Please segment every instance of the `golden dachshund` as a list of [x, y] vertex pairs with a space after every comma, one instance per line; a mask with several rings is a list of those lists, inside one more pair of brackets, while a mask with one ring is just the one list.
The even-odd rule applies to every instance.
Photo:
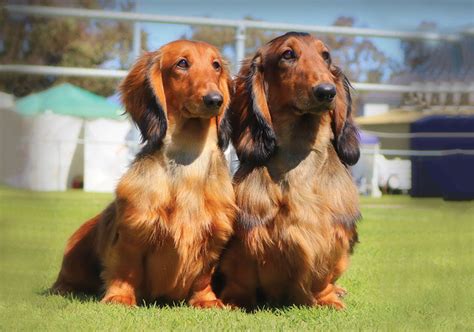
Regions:
[[102, 302], [135, 305], [141, 301], [174, 301], [185, 300], [194, 307], [223, 307], [222, 302], [217, 299], [210, 286], [211, 276], [223, 248], [232, 234], [236, 208], [231, 179], [222, 150], [226, 145], [229, 127], [219, 121], [230, 102], [231, 90], [229, 73], [218, 50], [207, 43], [180, 40], [170, 43], [155, 52], [146, 53], [138, 60], [120, 86], [123, 104], [141, 131], [146, 144], [118, 184], [115, 199], [101, 214], [87, 222], [74, 233], [67, 243], [61, 270], [53, 288], [56, 293], [79, 292], [99, 293], [105, 291]]
[[219, 269], [224, 285], [220, 295], [224, 303], [252, 309], [263, 299], [271, 305], [325, 305], [340, 309], [345, 307], [341, 299], [346, 291], [334, 284], [346, 268], [353, 245], [357, 242], [356, 222], [360, 217], [357, 192], [347, 166], [356, 163], [359, 157], [358, 133], [351, 116], [351, 104], [350, 83], [338, 67], [332, 64], [329, 51], [322, 42], [305, 33], [290, 32], [271, 41], [260, 49], [253, 58], [244, 63], [236, 80], [236, 91], [227, 114], [232, 130], [232, 140], [241, 163], [234, 179], [234, 187], [239, 210], [234, 234], [223, 254]]

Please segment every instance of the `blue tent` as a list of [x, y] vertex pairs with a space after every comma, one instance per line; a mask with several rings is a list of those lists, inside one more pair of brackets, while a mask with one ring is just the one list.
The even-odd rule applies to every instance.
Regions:
[[[474, 199], [474, 154], [467, 154], [460, 152], [439, 156], [412, 156], [412, 184], [411, 195], [417, 197], [441, 197], [451, 200], [465, 200]], [[474, 116], [455, 116], [438, 115], [426, 117], [411, 124], [411, 133], [442, 133], [474, 133]], [[474, 151], [474, 135], [464, 136], [454, 137], [416, 137], [411, 139], [411, 149], [424, 151], [461, 149]]]
[[363, 130], [362, 129], [359, 133], [360, 137], [360, 142], [361, 144], [374, 145], [379, 143], [380, 142], [379, 138], [375, 135], [369, 133]]

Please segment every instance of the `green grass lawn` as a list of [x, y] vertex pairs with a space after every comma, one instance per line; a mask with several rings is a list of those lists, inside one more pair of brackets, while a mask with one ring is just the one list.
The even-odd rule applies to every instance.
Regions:
[[351, 266], [339, 283], [350, 291], [345, 301], [348, 309], [340, 312], [324, 308], [291, 307], [279, 310], [263, 310], [250, 314], [235, 310], [195, 310], [184, 305], [175, 307], [143, 307], [131, 309], [112, 305], [102, 305], [92, 298], [85, 299], [47, 295], [47, 289], [55, 279], [59, 268], [63, 249], [68, 236], [84, 221], [104, 208], [113, 196], [105, 194], [91, 194], [74, 191], [63, 193], [35, 193], [4, 188], [0, 189], [0, 330], [138, 330], [236, 330], [455, 330], [474, 330], [474, 202], [445, 202], [440, 199], [412, 199], [408, 197], [385, 197], [381, 199], [362, 199], [363, 221], [359, 224], [360, 244], [356, 247]]

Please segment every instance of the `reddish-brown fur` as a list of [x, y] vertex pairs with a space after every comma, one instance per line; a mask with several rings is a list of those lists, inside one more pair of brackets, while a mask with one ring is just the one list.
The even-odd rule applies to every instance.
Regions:
[[[230, 97], [229, 74], [217, 49], [203, 42], [177, 41], [166, 45], [156, 52], [147, 53], [140, 58], [120, 86], [123, 102], [127, 111], [138, 125], [147, 144], [117, 185], [115, 201], [102, 213], [82, 226], [68, 241], [61, 270], [52, 290], [60, 293], [81, 291], [98, 293], [102, 287], [106, 290], [102, 302], [135, 305], [142, 300], [187, 300], [189, 304], [198, 307], [222, 307], [222, 302], [217, 299], [210, 286], [211, 275], [223, 248], [233, 231], [233, 222], [236, 209], [231, 180], [220, 145], [225, 145], [225, 125], [221, 130], [218, 119], [229, 105]], [[210, 107], [204, 104], [203, 96], [211, 92], [218, 93], [223, 97], [223, 105]], [[186, 60], [187, 66], [180, 65], [182, 59]]]
[[[224, 281], [224, 287], [220, 295], [224, 303], [249, 308], [256, 307], [259, 293], [270, 305], [326, 305], [339, 309], [345, 307], [340, 298], [346, 291], [334, 284], [347, 267], [351, 249], [357, 238], [355, 221], [359, 218], [358, 195], [347, 167], [357, 161], [359, 155], [357, 131], [352, 121], [349, 83], [340, 70], [332, 64], [325, 44], [309, 35], [300, 33], [288, 33], [263, 46], [253, 58], [245, 62], [236, 80], [236, 91], [228, 114], [233, 133], [232, 140], [242, 164], [235, 175], [234, 186], [239, 213], [235, 233], [223, 255], [219, 269]], [[323, 82], [335, 85], [337, 93], [335, 99], [330, 102], [319, 102], [311, 89]], [[292, 52], [296, 56], [286, 60], [284, 56]]]

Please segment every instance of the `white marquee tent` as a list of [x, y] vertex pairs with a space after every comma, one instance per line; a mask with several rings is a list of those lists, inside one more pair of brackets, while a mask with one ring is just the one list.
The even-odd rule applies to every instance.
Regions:
[[0, 182], [10, 186], [40, 191], [63, 191], [82, 181], [84, 190], [98, 192], [112, 192], [118, 180], [131, 162], [130, 147], [134, 142], [126, 142], [133, 125], [122, 113], [119, 107], [109, 102], [104, 98], [69, 84], [63, 84], [20, 99], [15, 104], [10, 95], [0, 94], [0, 151], [1, 155]]

